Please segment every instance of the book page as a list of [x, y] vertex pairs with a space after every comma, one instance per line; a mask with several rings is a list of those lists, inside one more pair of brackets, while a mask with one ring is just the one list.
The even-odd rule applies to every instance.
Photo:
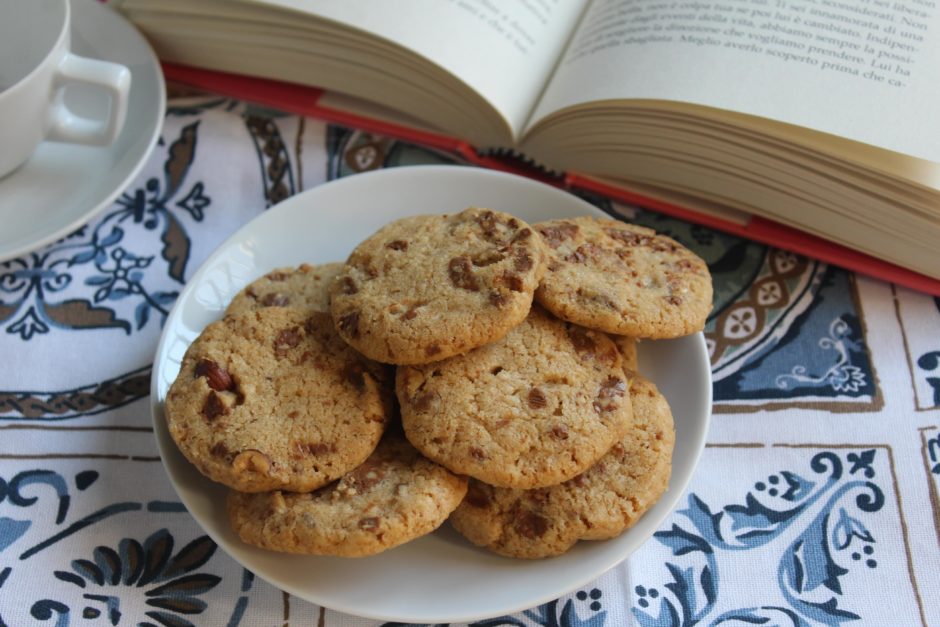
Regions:
[[940, 161], [940, 1], [926, 0], [595, 0], [585, 15], [529, 125], [558, 110], [593, 101], [628, 99], [667, 100], [692, 103], [768, 118], [850, 139], [934, 162]]
[[519, 132], [532, 109], [585, 6], [586, 0], [399, 0], [393, 2], [378, 2], [367, 0], [263, 0], [264, 4], [276, 5], [320, 16], [367, 31], [413, 50], [460, 79], [487, 100], [506, 120], [515, 134]]

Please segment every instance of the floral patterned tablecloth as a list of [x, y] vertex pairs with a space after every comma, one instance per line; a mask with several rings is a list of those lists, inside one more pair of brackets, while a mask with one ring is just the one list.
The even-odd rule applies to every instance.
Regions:
[[[150, 367], [163, 322], [179, 291], [211, 251], [242, 224], [292, 194], [337, 178], [402, 164], [456, 163], [453, 157], [384, 137], [254, 108], [226, 98], [171, 99], [160, 142], [139, 177], [96, 219], [55, 244], [0, 266], [0, 625], [377, 625], [304, 602], [258, 579], [218, 549], [183, 508], [165, 475], [155, 444], [148, 406]], [[705, 257], [715, 278], [715, 306], [706, 330], [714, 378], [714, 413], [709, 439], [696, 476], [680, 506], [636, 554], [589, 585], [544, 606], [479, 624], [541, 626], [608, 625], [940, 625], [940, 299], [856, 275], [819, 262], [600, 198], [587, 198], [607, 211], [670, 234]]]

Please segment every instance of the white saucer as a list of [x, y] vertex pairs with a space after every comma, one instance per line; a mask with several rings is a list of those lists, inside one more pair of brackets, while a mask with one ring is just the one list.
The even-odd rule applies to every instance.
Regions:
[[509, 212], [529, 222], [579, 215], [606, 216], [600, 210], [573, 195], [531, 180], [491, 170], [450, 166], [417, 166], [385, 169], [336, 180], [295, 195], [247, 223], [216, 250], [188, 282], [166, 320], [154, 361], [150, 400], [155, 436], [168, 475], [185, 507], [220, 547], [251, 572], [297, 597], [336, 610], [373, 619], [410, 623], [446, 623], [482, 620], [534, 607], [587, 584], [626, 558], [660, 527], [683, 495], [705, 444], [712, 403], [708, 352], [701, 332], [674, 340], [642, 341], [638, 352], [640, 371], [656, 383], [671, 405], [676, 427], [676, 444], [669, 490], [632, 528], [610, 541], [580, 542], [566, 554], [545, 560], [514, 560], [474, 547], [446, 525], [429, 535], [375, 556], [358, 559], [289, 555], [271, 552], [242, 543], [232, 530], [225, 511], [226, 488], [205, 478], [182, 456], [168, 433], [162, 406], [187, 348], [207, 324], [219, 318], [233, 295], [251, 281], [274, 268], [307, 262], [322, 263], [345, 259], [358, 243], [392, 219], [423, 213], [454, 212], [475, 204]]
[[[162, 126], [166, 104], [164, 80], [157, 58], [146, 40], [126, 19], [94, 0], [71, 0], [73, 10], [72, 50], [79, 55], [122, 63], [131, 69], [132, 79], [126, 123], [116, 142], [106, 148], [48, 142], [42, 143], [30, 160], [14, 173], [0, 180], [0, 261], [16, 257], [59, 239], [79, 227], [112, 202], [140, 171], [156, 143]], [[67, 101], [76, 112], [91, 116], [101, 109], [103, 95], [76, 88], [69, 90]]]

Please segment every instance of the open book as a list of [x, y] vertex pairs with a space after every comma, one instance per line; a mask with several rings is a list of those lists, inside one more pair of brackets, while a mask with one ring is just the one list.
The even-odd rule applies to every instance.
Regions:
[[164, 62], [327, 89], [320, 105], [398, 124], [418, 132], [454, 137], [479, 151], [510, 150], [594, 188], [688, 211], [710, 224], [747, 235], [755, 215], [766, 224], [785, 225], [774, 233], [812, 233], [798, 252], [819, 253], [823, 239], [862, 259], [870, 256], [923, 276], [905, 283], [939, 293], [940, 260], [940, 3], [930, 0], [398, 0], [111, 0], [150, 40]]

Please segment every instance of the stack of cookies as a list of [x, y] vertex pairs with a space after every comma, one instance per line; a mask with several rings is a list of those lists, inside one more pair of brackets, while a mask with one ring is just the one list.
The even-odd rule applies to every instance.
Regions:
[[205, 476], [231, 487], [227, 513], [244, 542], [284, 552], [354, 556], [374, 554], [433, 531], [447, 520], [471, 542], [504, 555], [534, 559], [563, 553], [579, 540], [611, 539], [632, 525], [665, 492], [670, 476], [674, 432], [669, 405], [653, 384], [637, 372], [636, 340], [676, 337], [701, 330], [711, 306], [711, 279], [703, 261], [669, 237], [615, 220], [581, 217], [530, 225], [503, 212], [474, 208], [456, 214], [416, 216], [392, 222], [361, 243], [344, 263], [278, 269], [247, 286], [232, 300], [223, 319], [209, 325], [188, 349], [165, 404], [170, 434], [182, 452]]

